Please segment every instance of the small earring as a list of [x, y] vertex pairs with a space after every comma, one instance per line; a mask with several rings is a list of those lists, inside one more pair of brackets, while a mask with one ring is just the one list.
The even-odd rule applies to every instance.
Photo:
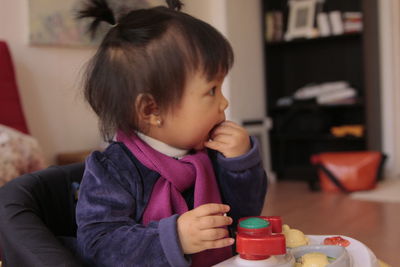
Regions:
[[158, 127], [160, 128], [162, 124], [162, 123], [161, 119], [157, 119], [157, 121], [156, 122]]

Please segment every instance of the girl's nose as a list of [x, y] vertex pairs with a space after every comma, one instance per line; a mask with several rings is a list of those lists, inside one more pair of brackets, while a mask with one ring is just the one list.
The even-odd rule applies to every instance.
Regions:
[[226, 100], [225, 96], [222, 95], [222, 99], [220, 105], [220, 109], [221, 111], [225, 111], [229, 105], [229, 103], [227, 99]]

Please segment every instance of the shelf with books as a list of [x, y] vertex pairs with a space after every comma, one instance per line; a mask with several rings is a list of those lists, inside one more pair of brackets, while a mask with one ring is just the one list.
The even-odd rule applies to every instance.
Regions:
[[[355, 101], [357, 102], [346, 104], [348, 103], [342, 103], [344, 104], [339, 103], [335, 104], [322, 104], [324, 105], [312, 104], [312, 103], [299, 106], [298, 108], [301, 109], [305, 110], [310, 109], [339, 109], [345, 110], [362, 109], [364, 108], [364, 104], [361, 100]], [[274, 113], [278, 113], [283, 112], [289, 110], [294, 107], [291, 105], [285, 105], [281, 106], [275, 105], [273, 106], [268, 108], [269, 112]]]
[[363, 0], [354, 0], [350, 1], [340, 0], [304, 0], [300, 1], [294, 0], [263, 0], [264, 34], [266, 42], [275, 42], [288, 41], [300, 39], [312, 39], [316, 37], [337, 36], [363, 32], [364, 27], [364, 15]]
[[[301, 179], [306, 178], [294, 174], [300, 169], [309, 174], [312, 167], [308, 159], [314, 153], [334, 151], [363, 150], [376, 148], [380, 141], [380, 121], [377, 121], [380, 106], [379, 101], [379, 73], [374, 66], [378, 64], [379, 47], [377, 46], [378, 34], [376, 26], [378, 20], [376, 2], [367, 0], [323, 0], [313, 1], [318, 5], [313, 11], [310, 4], [313, 0], [302, 1], [280, 0], [262, 0], [263, 6], [262, 13], [265, 59], [266, 95], [266, 115], [272, 120], [272, 128], [270, 132], [270, 143], [272, 159], [272, 168], [277, 174], [279, 179]], [[300, 4], [292, 2], [310, 2], [303, 6], [314, 15], [314, 26], [308, 18], [303, 18], [308, 27], [315, 27], [310, 31], [303, 31], [290, 21], [290, 13], [297, 12], [294, 16], [300, 18]], [[334, 127], [339, 134], [347, 131], [362, 132], [360, 137], [350, 136], [336, 137], [332, 134]], [[318, 25], [323, 19], [327, 19], [330, 27], [340, 26], [327, 32]], [[319, 33], [312, 31], [318, 27]]]
[[330, 42], [302, 43], [298, 43], [297, 45], [269, 47], [265, 49], [266, 55], [266, 70], [267, 96], [268, 106], [272, 107], [276, 106], [281, 98], [293, 96], [298, 90], [310, 84], [321, 84], [330, 82], [345, 81], [349, 88], [356, 89], [358, 97], [362, 101], [364, 94], [363, 53], [363, 45], [361, 41], [353, 40], [335, 43]]

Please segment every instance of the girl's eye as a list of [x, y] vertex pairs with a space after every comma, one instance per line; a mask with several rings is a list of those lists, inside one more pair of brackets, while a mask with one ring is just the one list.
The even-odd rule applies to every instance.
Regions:
[[214, 96], [216, 91], [216, 87], [214, 87], [209, 91], [209, 95]]

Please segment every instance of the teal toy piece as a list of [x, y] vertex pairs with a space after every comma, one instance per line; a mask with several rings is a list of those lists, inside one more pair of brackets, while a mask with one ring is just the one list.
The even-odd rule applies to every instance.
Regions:
[[240, 227], [248, 229], [259, 229], [268, 227], [270, 224], [269, 222], [263, 219], [255, 217], [252, 217], [239, 222]]

